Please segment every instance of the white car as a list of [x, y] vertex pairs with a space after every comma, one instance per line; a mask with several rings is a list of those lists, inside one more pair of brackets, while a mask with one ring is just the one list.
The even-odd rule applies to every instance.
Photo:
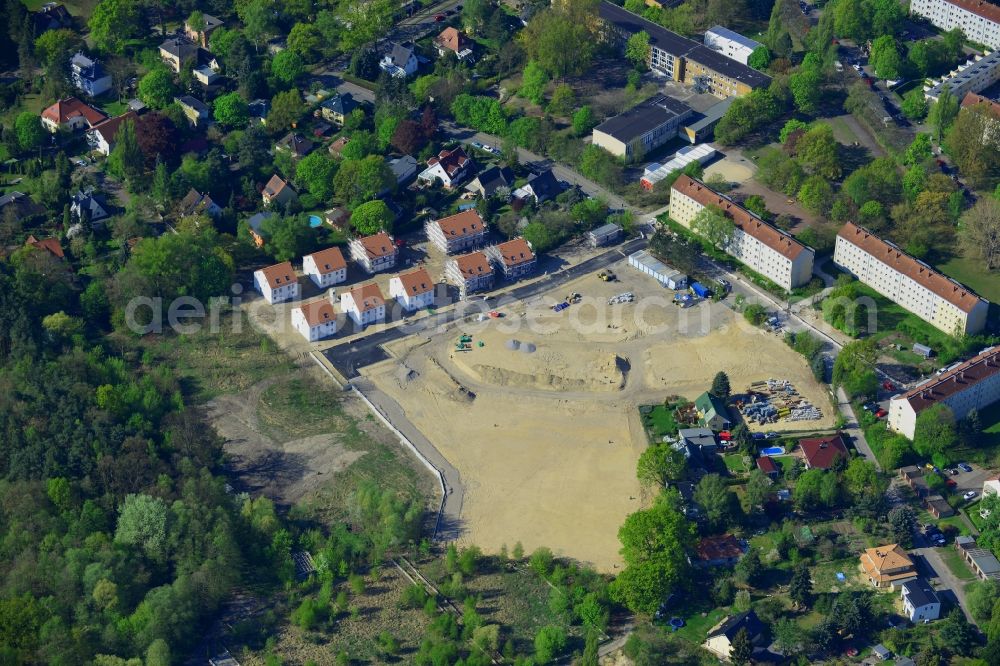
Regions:
[[861, 67], [859, 64], [855, 63], [853, 63], [852, 66], [856, 71], [860, 72], [862, 68]]
[[963, 494], [963, 498], [966, 500], [970, 500], [976, 497], [977, 496], [977, 492], [973, 490], [974, 491], [969, 491]]

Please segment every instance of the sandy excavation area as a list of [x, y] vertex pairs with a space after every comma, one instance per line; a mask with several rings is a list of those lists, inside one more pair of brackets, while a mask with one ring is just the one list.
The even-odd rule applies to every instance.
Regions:
[[[430, 337], [412, 336], [387, 347], [393, 358], [361, 371], [403, 407], [407, 416], [460, 472], [465, 486], [462, 541], [492, 551], [521, 541], [527, 552], [541, 545], [610, 572], [621, 564], [617, 531], [627, 515], [643, 506], [643, 495], [635, 476], [635, 463], [648, 442], [636, 406], [661, 402], [668, 395], [680, 394], [692, 398], [706, 390], [718, 369], [729, 373], [734, 392], [745, 390], [751, 382], [773, 378], [790, 379], [802, 395], [823, 407], [824, 420], [797, 424], [769, 424], [766, 429], [830, 427], [834, 420], [823, 387], [813, 379], [805, 361], [776, 336], [750, 327], [723, 305], [703, 304], [683, 311], [669, 303], [672, 293], [623, 266], [617, 271], [623, 282], [608, 284], [589, 276], [566, 289], [584, 294], [584, 302], [556, 315], [550, 306], [564, 298], [564, 292], [503, 309], [507, 317], [455, 327]], [[637, 299], [632, 304], [607, 306], [608, 296], [631, 290]], [[471, 336], [468, 351], [455, 351], [462, 334]]]

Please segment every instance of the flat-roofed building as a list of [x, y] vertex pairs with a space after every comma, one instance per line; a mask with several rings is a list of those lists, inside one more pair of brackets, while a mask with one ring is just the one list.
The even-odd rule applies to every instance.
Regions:
[[888, 420], [888, 428], [914, 439], [917, 416], [924, 410], [938, 404], [949, 406], [957, 419], [962, 419], [973, 409], [980, 410], [1000, 400], [1000, 346], [987, 348], [973, 358], [927, 380], [905, 393], [893, 397], [890, 401]]
[[763, 220], [755, 214], [739, 205], [724, 195], [713, 190], [702, 182], [682, 174], [672, 186], [669, 210], [669, 217], [688, 229], [699, 212], [708, 206], [715, 206], [733, 221], [736, 230], [724, 250], [750, 268], [788, 291], [806, 283], [811, 279], [815, 252], [791, 236]]
[[749, 57], [755, 49], [762, 44], [724, 27], [716, 25], [707, 31], [704, 36], [704, 45], [722, 54], [747, 66]]
[[962, 99], [967, 92], [977, 93], [984, 90], [1000, 80], [1000, 51], [995, 51], [982, 56], [976, 56], [973, 62], [961, 65], [942, 78], [924, 86], [925, 99], [936, 101], [946, 87], [953, 96]]
[[592, 142], [619, 157], [637, 159], [673, 139], [684, 121], [692, 115], [692, 110], [684, 103], [663, 95], [657, 95], [624, 112], [605, 121], [593, 129]]
[[938, 272], [926, 264], [905, 253], [895, 245], [876, 236], [858, 225], [847, 223], [839, 232], [835, 244], [834, 261], [839, 267], [849, 272], [862, 282], [945, 333], [953, 335], [976, 334], [985, 326], [989, 304], [966, 287]]
[[910, 13], [926, 18], [934, 25], [946, 31], [955, 28], [960, 28], [968, 40], [982, 44], [992, 48], [1000, 48], [1000, 7], [984, 0], [910, 0]]

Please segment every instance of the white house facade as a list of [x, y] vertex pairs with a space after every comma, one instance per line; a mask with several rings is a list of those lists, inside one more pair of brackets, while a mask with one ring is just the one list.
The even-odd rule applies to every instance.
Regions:
[[111, 89], [112, 83], [111, 76], [105, 72], [98, 62], [79, 52], [71, 58], [70, 67], [71, 80], [77, 89], [92, 97], [96, 97], [103, 94]]
[[919, 578], [901, 583], [901, 595], [904, 611], [908, 619], [914, 623], [922, 623], [936, 620], [940, 617], [941, 603], [936, 593], [924, 579]]
[[332, 303], [326, 299], [321, 299], [316, 301], [301, 304], [293, 309], [291, 315], [291, 321], [294, 328], [309, 342], [314, 342], [334, 335], [337, 329], [336, 314]]
[[991, 3], [978, 0], [910, 0], [910, 12], [928, 19], [933, 25], [946, 31], [956, 28], [960, 28], [968, 40], [982, 44], [992, 48], [1000, 48], [1000, 7]]
[[325, 289], [329, 287], [347, 281], [347, 267], [345, 259], [339, 247], [334, 246], [305, 256], [303, 260], [303, 273], [307, 276], [321, 289]]
[[375, 283], [356, 287], [341, 294], [341, 310], [346, 314], [360, 327], [365, 327], [371, 324], [383, 321], [385, 317], [385, 301], [379, 288]]
[[384, 231], [374, 235], [351, 239], [349, 249], [352, 261], [358, 264], [366, 273], [371, 274], [391, 269], [395, 266], [398, 253], [398, 250], [391, 236]]
[[398, 302], [402, 308], [410, 312], [414, 312], [421, 309], [432, 306], [434, 302], [434, 284], [429, 274], [425, 268], [418, 269], [394, 276], [389, 283], [390, 296]]
[[257, 270], [254, 274], [254, 281], [256, 289], [262, 294], [268, 303], [274, 304], [298, 298], [300, 294], [298, 279], [290, 262], [287, 261]]
[[915, 433], [917, 416], [925, 409], [937, 404], [944, 404], [952, 410], [956, 419], [963, 419], [972, 409], [981, 410], [1000, 400], [1000, 346], [986, 349], [968, 361], [956, 365], [940, 375], [936, 375], [903, 394], [895, 396], [889, 401], [888, 428], [913, 440]]
[[451, 254], [477, 248], [485, 242], [488, 229], [486, 224], [476, 210], [470, 209], [448, 217], [437, 220], [430, 220], [425, 223], [425, 229], [428, 239], [441, 251], [447, 254]]
[[537, 260], [529, 243], [524, 238], [516, 238], [509, 241], [487, 248], [485, 252], [495, 266], [507, 280], [516, 280], [529, 275], [535, 271]]
[[952, 335], [976, 334], [985, 326], [989, 304], [966, 287], [936, 271], [926, 264], [910, 256], [893, 244], [883, 240], [854, 223], [847, 223], [839, 232], [835, 244], [834, 261], [839, 267], [851, 273], [859, 280], [945, 333]]
[[791, 236], [771, 225], [725, 196], [713, 190], [703, 183], [686, 175], [681, 175], [672, 187], [669, 209], [670, 218], [689, 229], [693, 220], [706, 206], [715, 206], [734, 222], [735, 228], [733, 236], [724, 248], [726, 252], [750, 268], [788, 291], [806, 283], [811, 279], [815, 252]]
[[492, 289], [494, 282], [494, 271], [490, 264], [489, 260], [484, 252], [474, 252], [459, 256], [449, 261], [446, 265], [445, 274], [448, 281], [459, 288], [461, 298], [465, 299], [470, 293]]

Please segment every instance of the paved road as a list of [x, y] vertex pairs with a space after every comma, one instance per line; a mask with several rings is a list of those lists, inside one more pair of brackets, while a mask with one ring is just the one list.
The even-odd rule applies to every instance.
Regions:
[[[945, 592], [942, 596], [949, 597], [959, 605], [969, 622], [975, 624], [969, 611], [965, 587], [970, 581], [961, 580], [954, 575], [940, 556], [941, 548], [927, 546], [914, 549], [912, 552], [920, 557], [918, 569], [923, 569], [922, 573], [930, 580], [936, 591]], [[942, 548], [953, 548], [954, 546], [950, 544]], [[937, 584], [933, 584], [936, 578]]]

